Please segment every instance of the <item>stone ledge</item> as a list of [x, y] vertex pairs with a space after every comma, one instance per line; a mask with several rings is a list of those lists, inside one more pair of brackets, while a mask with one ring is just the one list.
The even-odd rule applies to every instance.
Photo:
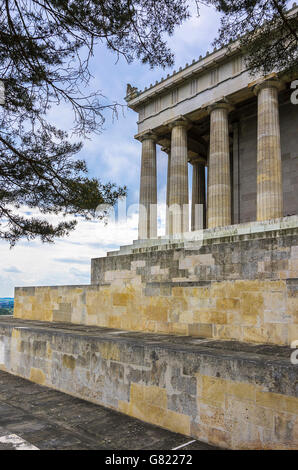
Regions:
[[181, 236], [161, 236], [156, 239], [144, 240], [135, 240], [132, 245], [125, 245], [120, 247], [120, 250], [112, 251], [107, 253], [107, 257], [136, 253], [143, 253], [147, 251], [155, 251], [184, 248], [191, 248], [193, 244], [194, 250], [199, 243], [202, 246], [210, 244], [226, 243], [270, 237], [276, 237], [288, 235], [293, 235], [298, 233], [298, 215], [291, 216], [265, 221], [258, 221], [232, 225], [225, 227], [219, 227], [191, 232], [185, 233], [185, 239], [181, 239]]
[[58, 325], [9, 319], [0, 320], [0, 369], [49, 387], [121, 412], [144, 421], [223, 448], [242, 449], [297, 449], [298, 436], [297, 366], [292, 365], [289, 357], [290, 349], [265, 345], [249, 345], [230, 341], [215, 341], [172, 336], [125, 332], [118, 330], [62, 324]]
[[[293, 350], [288, 346], [273, 345], [260, 343], [254, 344], [231, 340], [215, 340], [189, 336], [136, 332], [124, 330], [93, 326], [76, 325], [67, 323], [58, 322], [58, 323], [39, 321], [25, 320], [5, 317], [7, 318], [0, 318], [0, 337], [7, 328], [10, 332], [13, 330], [36, 333], [47, 335], [55, 335], [66, 338], [70, 337], [74, 339], [84, 338], [87, 341], [106, 341], [114, 343], [121, 343], [134, 347], [147, 346], [154, 349], [164, 349], [184, 353], [188, 352], [197, 355], [206, 355], [215, 359], [220, 357], [226, 360], [232, 359], [252, 363], [266, 369], [267, 366], [274, 367], [282, 367], [289, 371], [296, 372], [296, 368], [290, 363], [290, 357]], [[293, 380], [292, 387], [292, 391], [288, 390], [286, 392], [294, 396], [298, 393], [296, 389], [297, 385]], [[276, 387], [281, 384], [275, 384]]]

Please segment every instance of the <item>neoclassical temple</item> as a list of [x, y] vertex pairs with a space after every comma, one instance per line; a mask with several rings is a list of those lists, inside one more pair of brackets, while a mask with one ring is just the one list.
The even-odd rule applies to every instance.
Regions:
[[[187, 436], [224, 448], [237, 449], [298, 449], [298, 404], [296, 363], [298, 338], [298, 111], [293, 87], [298, 77], [277, 71], [266, 77], [251, 75], [237, 43], [204, 56], [141, 92], [128, 85], [127, 105], [139, 114], [137, 138], [142, 144], [140, 198], [139, 240], [91, 260], [91, 283], [82, 285], [16, 287], [14, 317], [0, 317], [0, 369], [52, 388], [102, 405], [158, 426]], [[161, 146], [168, 161], [166, 236], [157, 237], [157, 178], [156, 155], [157, 145]], [[192, 217], [189, 225], [188, 164], [192, 165]]]
[[[129, 107], [138, 113], [138, 134], [134, 137], [142, 143], [140, 195], [139, 239], [155, 238], [157, 234], [157, 216], [156, 212], [157, 194], [156, 145], [160, 145], [168, 160], [166, 205], [167, 203], [166, 235], [173, 235], [197, 229], [220, 227], [247, 222], [268, 220], [298, 213], [297, 200], [298, 189], [297, 150], [297, 138], [298, 106], [291, 102], [293, 76], [275, 72], [266, 77], [252, 75], [245, 65], [245, 61], [238, 44], [234, 43], [228, 47], [216, 50], [176, 71], [142, 91], [128, 85], [126, 101]], [[191, 227], [189, 227], [189, 198], [188, 165], [192, 165]]]

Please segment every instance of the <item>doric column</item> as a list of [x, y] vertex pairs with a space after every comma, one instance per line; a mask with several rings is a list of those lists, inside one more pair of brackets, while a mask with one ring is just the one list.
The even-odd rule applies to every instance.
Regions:
[[188, 121], [182, 117], [169, 124], [171, 131], [171, 149], [170, 172], [170, 192], [169, 196], [170, 214], [170, 234], [177, 234], [187, 232], [189, 231], [189, 207], [188, 184], [188, 168], [187, 145], [187, 129], [189, 125]]
[[169, 147], [162, 147], [162, 151], [163, 151], [168, 154], [167, 173], [167, 177], [166, 196], [166, 223], [165, 234], [168, 235], [170, 234], [170, 215], [169, 211], [170, 193], [170, 179], [171, 159], [171, 151]]
[[283, 202], [282, 179], [281, 154], [279, 116], [278, 91], [282, 86], [281, 82], [277, 80], [268, 80], [255, 87], [255, 91], [258, 97], [258, 125], [257, 148], [257, 220], [266, 220], [283, 216]]
[[156, 161], [156, 137], [152, 132], [148, 132], [136, 138], [142, 142], [142, 153], [141, 168], [140, 189], [139, 226], [139, 239], [156, 238], [157, 236], [157, 184]]
[[240, 171], [239, 158], [239, 121], [233, 123], [233, 176], [232, 174], [233, 188], [232, 198], [233, 204], [233, 212], [232, 219], [234, 225], [240, 223], [240, 186], [239, 175]]
[[206, 227], [206, 207], [205, 184], [205, 160], [199, 158], [191, 161], [193, 167], [192, 184], [192, 192], [191, 215], [191, 231], [202, 229]]
[[231, 106], [223, 102], [210, 106], [210, 147], [208, 172], [208, 228], [224, 226], [231, 224], [231, 189], [230, 166], [229, 143], [228, 114]]

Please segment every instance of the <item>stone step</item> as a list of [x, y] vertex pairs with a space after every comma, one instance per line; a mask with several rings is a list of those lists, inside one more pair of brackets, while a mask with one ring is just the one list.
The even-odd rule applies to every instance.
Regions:
[[161, 335], [67, 324], [18, 320], [11, 318], [0, 318], [0, 368], [15, 375], [86, 400], [111, 408], [138, 419], [222, 448], [243, 449], [296, 449], [298, 444], [298, 427], [297, 366], [291, 363], [292, 350], [288, 347], [241, 343], [236, 341], [211, 340], [171, 335]]

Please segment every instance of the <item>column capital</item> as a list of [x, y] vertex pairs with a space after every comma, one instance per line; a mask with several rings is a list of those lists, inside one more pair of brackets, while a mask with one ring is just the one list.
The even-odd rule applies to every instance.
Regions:
[[285, 86], [284, 82], [276, 77], [270, 77], [272, 78], [262, 79], [264, 80], [260, 82], [255, 84], [253, 87], [253, 91], [255, 95], [258, 95], [259, 91], [266, 88], [275, 88], [279, 91], [283, 89]]
[[156, 142], [158, 138], [156, 134], [151, 130], [148, 130], [141, 133], [135, 135], [134, 138], [139, 141], [142, 142], [145, 140], [152, 140]]
[[217, 109], [225, 109], [229, 112], [233, 110], [234, 110], [234, 106], [225, 98], [224, 98], [220, 100], [210, 105], [209, 105], [207, 109], [209, 114], [214, 110]]
[[170, 146], [165, 146], [161, 147], [161, 150], [164, 152], [169, 155], [171, 151], [171, 150]]
[[191, 120], [182, 115], [179, 115], [173, 119], [166, 121], [163, 125], [171, 129], [175, 127], [184, 127], [188, 129], [192, 126], [192, 124]]
[[198, 163], [199, 164], [206, 165], [206, 163], [207, 163], [205, 158], [199, 155], [195, 156], [194, 155], [191, 159], [190, 157], [189, 163], [193, 165]]

